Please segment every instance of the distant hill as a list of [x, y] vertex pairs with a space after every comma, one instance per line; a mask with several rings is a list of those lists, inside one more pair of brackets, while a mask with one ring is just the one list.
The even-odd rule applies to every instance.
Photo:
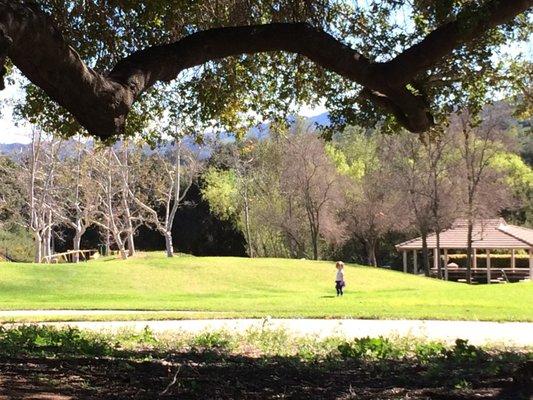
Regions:
[[25, 150], [29, 145], [27, 144], [15, 143], [3, 144], [5, 143], [0, 143], [0, 154], [12, 154], [21, 152]]
[[[307, 127], [322, 126], [327, 126], [330, 124], [329, 113], [323, 113], [318, 115], [306, 118], [302, 118], [302, 120]], [[263, 139], [268, 138], [270, 125], [269, 123], [262, 123], [250, 129], [247, 134], [247, 137], [252, 138]], [[0, 143], [0, 154], [7, 154], [11, 155], [22, 152], [27, 149], [29, 145], [20, 143]], [[200, 150], [199, 146], [195, 143], [194, 138], [185, 138], [185, 145], [192, 149]], [[217, 135], [220, 140], [230, 142], [234, 140], [233, 134], [229, 133], [221, 133]], [[203, 148], [201, 152], [202, 157], [208, 157], [210, 153], [209, 149]], [[67, 154], [74, 150], [68, 144], [64, 150]], [[287, 119], [292, 124], [296, 121], [296, 117], [292, 116]]]

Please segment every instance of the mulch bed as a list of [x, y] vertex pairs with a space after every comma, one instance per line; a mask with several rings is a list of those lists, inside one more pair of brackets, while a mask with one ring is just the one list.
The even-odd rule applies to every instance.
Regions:
[[54, 358], [38, 357], [0, 358], [0, 399], [213, 399], [338, 399], [342, 400], [399, 399], [419, 400], [424, 399], [502, 399], [517, 400], [530, 398], [523, 381], [519, 384], [510, 376], [480, 373], [468, 375], [469, 388], [458, 388], [447, 383], [446, 374], [450, 372], [443, 370], [441, 376], [429, 375], [426, 367], [410, 362], [389, 361], [371, 364], [352, 361], [328, 363], [306, 363], [287, 357], [259, 358], [210, 353], [180, 353], [144, 361], [113, 358]]

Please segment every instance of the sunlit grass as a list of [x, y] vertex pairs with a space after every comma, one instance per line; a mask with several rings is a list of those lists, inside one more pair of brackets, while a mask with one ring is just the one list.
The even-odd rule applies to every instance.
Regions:
[[[0, 263], [0, 309], [8, 310], [25, 309], [104, 309], [166, 310], [170, 313], [158, 314], [143, 313], [147, 319], [210, 317], [282, 317], [359, 318], [509, 320], [533, 321], [533, 285], [529, 283], [469, 286], [368, 267], [348, 265], [345, 274], [347, 284], [345, 297], [335, 298], [334, 282], [335, 271], [333, 263], [302, 260], [272, 259], [252, 259], [228, 257], [195, 257], [183, 256], [167, 259], [163, 253], [146, 253], [125, 261], [107, 259], [72, 265], [67, 264], [51, 265]], [[135, 319], [140, 316], [120, 315], [115, 318], [108, 316], [86, 316], [80, 319]], [[79, 319], [74, 316], [59, 317], [54, 319]]]

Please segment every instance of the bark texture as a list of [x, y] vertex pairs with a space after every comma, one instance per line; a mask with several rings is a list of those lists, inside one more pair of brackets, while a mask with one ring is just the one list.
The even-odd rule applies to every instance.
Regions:
[[159, 81], [171, 81], [182, 71], [209, 61], [242, 54], [279, 51], [296, 53], [306, 57], [325, 68], [364, 86], [363, 95], [395, 116], [402, 125], [413, 132], [423, 132], [432, 125], [433, 119], [429, 111], [427, 99], [408, 90], [406, 86], [417, 74], [431, 67], [457, 47], [496, 26], [510, 20], [533, 5], [533, 0], [487, 0], [481, 5], [467, 5], [459, 14], [456, 20], [441, 26], [420, 42], [386, 63], [374, 63], [329, 34], [305, 23], [276, 23], [261, 25], [218, 28], [197, 32], [170, 44], [154, 46], [138, 51], [123, 59], [108, 74], [99, 74], [86, 65], [75, 50], [67, 44], [48, 16], [41, 12], [35, 4], [24, 0], [0, 0], [0, 75], [5, 75], [4, 62], [8, 56], [25, 76], [66, 109], [94, 136], [106, 138], [123, 132], [127, 115], [135, 100], [147, 89]]

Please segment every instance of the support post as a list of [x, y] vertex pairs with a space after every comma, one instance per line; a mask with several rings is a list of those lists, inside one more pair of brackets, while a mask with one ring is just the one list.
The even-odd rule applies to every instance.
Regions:
[[447, 282], [448, 278], [448, 262], [449, 261], [448, 254], [448, 249], [444, 249], [444, 278]]
[[515, 253], [515, 249], [512, 249], [511, 252], [511, 268], [514, 270], [516, 267]]
[[417, 256], [417, 249], [413, 250], [413, 274], [417, 275], [418, 273]]
[[473, 269], [476, 269], [477, 267], [477, 251], [474, 247], [474, 249], [472, 249], [473, 253], [473, 266], [472, 264]]
[[438, 252], [436, 247], [433, 251], [433, 264], [434, 270], [435, 268], [438, 274], [438, 270], [439, 264], [438, 266], [440, 259], [439, 261], [440, 254], [439, 256]]
[[403, 272], [406, 273], [407, 273], [407, 251], [405, 250], [402, 251], [403, 255]]
[[491, 264], [490, 255], [490, 251], [488, 248], [486, 251], [486, 266], [487, 280], [487, 284], [490, 284], [491, 282]]
[[529, 280], [532, 281], [533, 281], [533, 248], [530, 247], [529, 250]]

